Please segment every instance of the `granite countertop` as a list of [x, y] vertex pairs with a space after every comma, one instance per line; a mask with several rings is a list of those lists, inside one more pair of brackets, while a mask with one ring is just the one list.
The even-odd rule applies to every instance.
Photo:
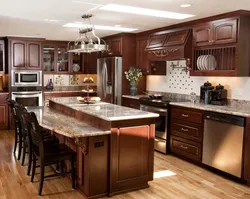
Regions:
[[92, 136], [96, 136], [110, 134], [112, 133], [109, 131], [104, 131], [91, 126], [82, 121], [76, 119], [56, 111], [55, 110], [48, 107], [29, 107], [26, 109], [30, 112], [34, 112], [36, 115], [39, 123], [42, 127], [67, 137], [74, 138], [87, 137]]
[[139, 98], [144, 97], [148, 97], [148, 95], [138, 95], [134, 96], [128, 95], [122, 95], [122, 97], [126, 98], [135, 99], [139, 100]]
[[250, 117], [250, 104], [248, 103], [237, 103], [229, 105], [220, 106], [216, 105], [208, 105], [201, 103], [196, 103], [194, 104], [190, 102], [170, 102], [170, 105], [180, 106], [182, 107], [193, 108], [202, 110], [215, 112], [227, 114], [239, 116], [246, 117]]
[[77, 93], [81, 92], [88, 93], [96, 93], [96, 91], [89, 92], [80, 90], [78, 91], [44, 91], [45, 95], [47, 93]]
[[75, 110], [80, 111], [93, 116], [99, 118], [109, 121], [113, 121], [126, 120], [135, 119], [152, 118], [159, 117], [159, 114], [147, 112], [139, 110], [121, 106], [108, 103], [104, 102], [99, 102], [95, 104], [82, 104], [78, 102], [76, 97], [65, 97], [63, 98], [53, 98], [49, 99], [49, 100], [54, 102], [71, 108]]

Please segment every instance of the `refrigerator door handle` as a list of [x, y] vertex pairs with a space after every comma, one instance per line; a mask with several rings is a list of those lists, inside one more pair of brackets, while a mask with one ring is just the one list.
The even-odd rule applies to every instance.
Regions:
[[103, 70], [104, 68], [103, 75], [103, 88], [104, 98], [106, 98], [107, 92], [106, 93], [107, 85], [107, 69], [106, 62], [104, 62], [104, 66]]

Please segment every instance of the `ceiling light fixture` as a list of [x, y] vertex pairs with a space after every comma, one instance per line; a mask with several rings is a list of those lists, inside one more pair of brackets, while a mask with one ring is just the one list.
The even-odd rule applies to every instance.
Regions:
[[115, 27], [119, 27], [123, 26], [118, 24], [116, 25], [115, 26]]
[[196, 15], [178, 13], [159, 10], [150, 9], [137, 7], [128, 6], [115, 4], [108, 4], [106, 5], [101, 7], [98, 9], [104, 10], [116, 12], [125, 13], [142, 15], [149, 16], [159, 17], [164, 18], [179, 19], [183, 19], [195, 16]]
[[[117, 26], [112, 26], [98, 25], [94, 25], [94, 28], [100, 30], [109, 30], [113, 31], [126, 32], [132, 32], [138, 30], [138, 29], [133, 28], [129, 28]], [[78, 23], [80, 22], [76, 22], [74, 23], [68, 23], [64, 25], [63, 26], [63, 27], [78, 28], [87, 28], [88, 26], [88, 24]]]
[[[81, 17], [86, 21], [87, 19], [89, 23], [84, 29], [79, 28], [79, 37], [75, 40], [74, 44], [75, 45], [70, 47], [70, 44], [71, 42], [68, 43], [68, 52], [77, 53], [85, 53], [108, 51], [108, 47], [106, 44], [104, 40], [102, 40], [104, 44], [101, 44], [101, 39], [97, 36], [95, 34], [95, 29], [93, 25], [91, 23], [90, 18], [93, 16], [90, 14], [85, 14]], [[89, 39], [88, 33], [92, 33], [93, 37], [97, 40], [97, 42], [93, 41], [90, 37]]]
[[193, 5], [189, 4], [183, 4], [179, 6], [183, 8], [191, 7]]

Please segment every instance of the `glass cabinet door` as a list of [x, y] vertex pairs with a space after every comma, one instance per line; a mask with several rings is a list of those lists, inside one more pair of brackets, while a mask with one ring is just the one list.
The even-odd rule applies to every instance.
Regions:
[[44, 45], [43, 50], [43, 68], [45, 72], [54, 72], [55, 70], [55, 46], [49, 45]]
[[58, 47], [57, 50], [58, 59], [57, 60], [57, 71], [60, 72], [68, 72], [69, 70], [69, 56], [67, 51], [67, 47]]
[[0, 41], [0, 74], [3, 73], [5, 73], [5, 69], [4, 54], [4, 41]]
[[80, 54], [72, 53], [72, 67], [71, 72], [82, 72], [83, 66], [83, 54]]

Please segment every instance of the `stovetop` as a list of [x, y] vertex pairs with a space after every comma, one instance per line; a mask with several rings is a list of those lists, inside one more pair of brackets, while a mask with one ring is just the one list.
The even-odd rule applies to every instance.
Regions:
[[156, 107], [164, 108], [168, 108], [169, 103], [172, 102], [184, 102], [188, 101], [188, 100], [177, 98], [171, 98], [163, 97], [161, 100], [157, 99], [152, 99], [149, 97], [141, 97], [140, 99], [139, 97], [140, 104], [143, 105], [151, 106]]

